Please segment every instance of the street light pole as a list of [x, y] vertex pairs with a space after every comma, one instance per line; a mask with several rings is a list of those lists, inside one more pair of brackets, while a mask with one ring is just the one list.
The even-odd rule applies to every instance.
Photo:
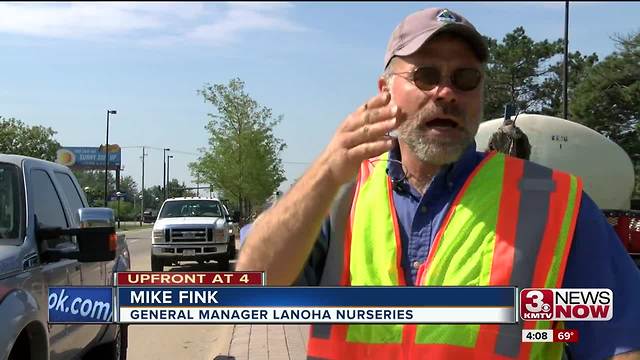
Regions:
[[105, 154], [105, 164], [104, 187], [104, 206], [107, 207], [108, 199], [108, 175], [109, 153], [109, 124], [110, 114], [117, 114], [117, 110], [107, 110], [106, 119], [106, 131]]
[[568, 62], [568, 44], [569, 40], [568, 37], [569, 15], [569, 1], [565, 1], [565, 13], [564, 36], [564, 48], [563, 71], [563, 118], [568, 120], [568, 79], [569, 75]]
[[139, 222], [141, 227], [143, 223], [143, 221], [144, 211], [142, 206], [144, 203], [144, 196], [142, 195], [140, 195], [141, 203], [140, 221]]
[[117, 200], [117, 228], [120, 229], [120, 201], [122, 194], [122, 193], [118, 191], [116, 194]]
[[92, 203], [93, 198], [93, 194], [89, 193], [91, 192], [91, 188], [87, 186], [88, 187], [84, 187], [84, 192], [90, 207], [93, 206], [93, 201]]
[[166, 152], [171, 150], [168, 148], [163, 148], [163, 193], [164, 197], [163, 201], [166, 200], [167, 196], [166, 185], [166, 170], [167, 166], [166, 159]]
[[174, 156], [171, 155], [167, 156], [167, 178], [166, 182], [167, 186], [167, 190], [166, 193], [169, 194], [170, 180], [170, 170], [169, 172], [170, 166], [170, 159], [174, 158], [172, 157]]

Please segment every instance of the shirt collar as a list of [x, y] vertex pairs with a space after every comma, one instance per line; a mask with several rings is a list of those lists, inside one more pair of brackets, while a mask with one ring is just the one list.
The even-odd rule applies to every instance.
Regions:
[[[434, 179], [431, 184], [441, 183], [443, 181], [449, 190], [453, 189], [454, 185], [467, 178], [468, 175], [472, 172], [476, 165], [476, 144], [474, 140], [465, 150], [459, 159], [454, 163], [442, 167]], [[393, 161], [388, 161], [387, 170], [388, 174], [395, 180], [400, 180], [405, 178], [405, 173], [401, 165], [402, 164], [396, 161], [401, 161], [401, 156], [399, 146], [396, 140], [396, 145], [389, 151], [389, 159]]]

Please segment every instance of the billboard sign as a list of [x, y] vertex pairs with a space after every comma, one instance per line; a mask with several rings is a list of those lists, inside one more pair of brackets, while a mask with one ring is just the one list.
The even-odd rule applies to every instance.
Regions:
[[[56, 163], [58, 163], [73, 169], [84, 170], [100, 170], [105, 168], [105, 149], [104, 145], [99, 147], [65, 147], [58, 149], [57, 154]], [[121, 164], [121, 148], [117, 145], [111, 144], [109, 147], [109, 170], [116, 170], [120, 168]]]

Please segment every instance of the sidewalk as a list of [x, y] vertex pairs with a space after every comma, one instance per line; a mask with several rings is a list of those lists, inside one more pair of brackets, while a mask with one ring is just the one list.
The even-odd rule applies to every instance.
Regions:
[[[309, 325], [250, 325], [235, 325], [233, 331], [227, 354], [228, 358], [238, 360], [302, 360], [306, 359], [306, 348], [309, 330]], [[225, 359], [221, 355], [218, 359]]]

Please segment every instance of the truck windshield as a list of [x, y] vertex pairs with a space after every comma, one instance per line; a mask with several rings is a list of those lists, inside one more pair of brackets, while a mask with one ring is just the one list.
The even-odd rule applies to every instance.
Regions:
[[21, 204], [20, 197], [21, 193], [19, 185], [18, 170], [16, 166], [10, 164], [0, 163], [0, 239], [15, 239], [19, 237], [20, 227], [20, 212]]
[[203, 200], [186, 200], [184, 201], [169, 201], [165, 203], [158, 218], [160, 219], [164, 218], [183, 217], [222, 217], [220, 205], [219, 201]]

